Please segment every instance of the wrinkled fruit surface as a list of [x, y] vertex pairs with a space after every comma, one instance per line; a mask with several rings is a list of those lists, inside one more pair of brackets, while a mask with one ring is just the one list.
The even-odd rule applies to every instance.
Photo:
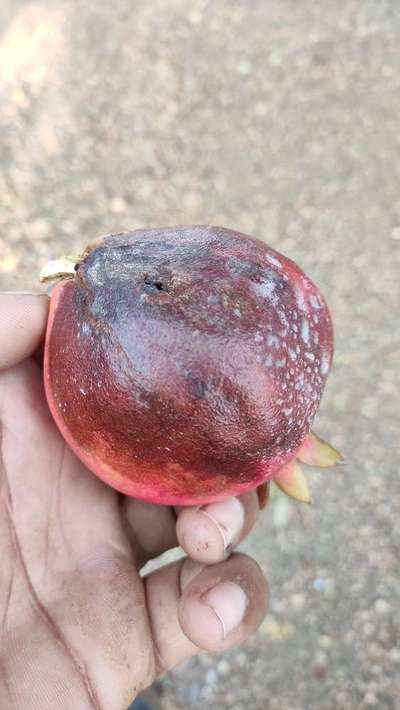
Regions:
[[295, 263], [250, 236], [222, 228], [196, 226], [137, 231], [109, 236], [98, 242], [76, 267], [76, 277], [64, 280], [53, 289], [45, 352], [45, 386], [50, 409], [63, 436], [83, 462], [106, 483], [128, 495], [163, 504], [191, 505], [216, 500], [248, 490], [270, 479], [295, 456], [307, 436], [319, 403], [332, 360], [332, 328], [328, 308], [319, 290]]

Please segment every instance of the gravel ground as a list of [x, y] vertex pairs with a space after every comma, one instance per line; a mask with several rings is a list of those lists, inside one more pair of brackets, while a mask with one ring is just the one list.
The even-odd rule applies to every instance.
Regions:
[[400, 217], [400, 6], [398, 0], [220, 0], [214, 3], [206, 0], [116, 0], [110, 4], [91, 0], [54, 0], [28, 3], [21, 0], [1, 0], [0, 17], [0, 288], [37, 288], [37, 273], [46, 258], [76, 251], [98, 234], [141, 226], [201, 222], [224, 225], [253, 233], [296, 260], [322, 288], [331, 306], [336, 327], [336, 360], [315, 428], [345, 452], [348, 466], [333, 472], [313, 472], [310, 476], [316, 504], [305, 510], [278, 495], [243, 548], [255, 556], [271, 580], [271, 612], [255, 637], [238, 649], [217, 658], [205, 654], [165, 677], [159, 686], [164, 710], [195, 708], [250, 710], [395, 710], [400, 707], [400, 564], [398, 451]]

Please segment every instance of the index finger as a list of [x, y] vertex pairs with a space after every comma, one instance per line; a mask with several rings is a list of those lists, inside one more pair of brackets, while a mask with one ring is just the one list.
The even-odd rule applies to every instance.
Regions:
[[12, 367], [31, 355], [39, 346], [44, 337], [48, 313], [49, 299], [46, 294], [41, 294], [17, 293], [0, 293], [0, 371]]

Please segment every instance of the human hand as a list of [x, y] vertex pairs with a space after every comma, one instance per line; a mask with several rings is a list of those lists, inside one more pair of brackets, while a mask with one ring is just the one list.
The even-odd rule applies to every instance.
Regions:
[[[0, 708], [27, 710], [124, 710], [138, 693], [159, 675], [203, 649], [220, 652], [244, 640], [256, 629], [266, 612], [267, 584], [257, 563], [245, 555], [230, 552], [252, 528], [258, 509], [256, 492], [207, 506], [183, 509], [152, 505], [120, 495], [89, 473], [64, 442], [50, 416], [44, 396], [40, 364], [32, 357], [42, 341], [48, 312], [48, 296], [21, 294], [0, 294], [0, 526]], [[180, 543], [189, 556], [142, 577], [139, 570], [149, 560]]]

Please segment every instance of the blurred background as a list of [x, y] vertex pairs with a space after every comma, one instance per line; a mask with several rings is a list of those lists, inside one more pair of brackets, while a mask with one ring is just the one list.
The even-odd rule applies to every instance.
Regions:
[[346, 454], [347, 466], [336, 471], [310, 473], [315, 505], [306, 509], [277, 494], [243, 548], [254, 555], [270, 578], [271, 612], [254, 638], [232, 652], [216, 657], [204, 654], [165, 677], [156, 688], [164, 710], [192, 708], [250, 710], [379, 710], [400, 708], [400, 488], [399, 484], [400, 230], [400, 6], [398, 0], [193, 0], [115, 0], [111, 4], [94, 0], [2, 0], [0, 7], [0, 289], [37, 289], [39, 269], [48, 258], [79, 251], [96, 236], [113, 231], [178, 223], [213, 223], [253, 233], [297, 261], [322, 289], [332, 309], [336, 332], [336, 360], [315, 428]]

